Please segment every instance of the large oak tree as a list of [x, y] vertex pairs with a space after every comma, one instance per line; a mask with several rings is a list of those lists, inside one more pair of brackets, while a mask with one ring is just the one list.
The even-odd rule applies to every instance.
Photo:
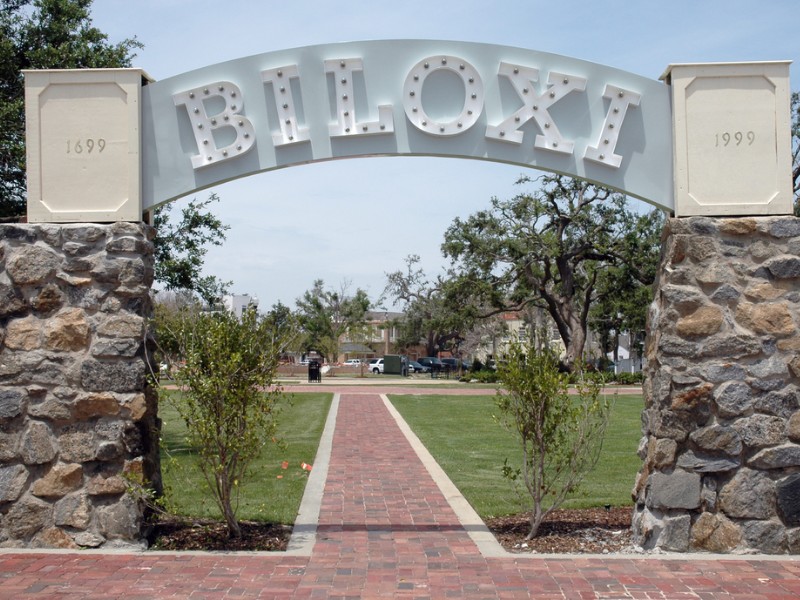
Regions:
[[[652, 254], [644, 252], [642, 248], [652, 249], [652, 243], [642, 243], [639, 237], [645, 231], [652, 235], [658, 221], [649, 215], [640, 215], [629, 210], [624, 196], [582, 181], [558, 175], [545, 175], [540, 180], [540, 187], [531, 193], [522, 193], [509, 200], [492, 199], [490, 208], [464, 219], [456, 219], [446, 232], [442, 250], [454, 263], [462, 286], [496, 312], [519, 309], [532, 305], [543, 307], [552, 319], [565, 348], [562, 365], [571, 370], [583, 359], [590, 309], [597, 295], [599, 284], [607, 267], [625, 265], [629, 275], [641, 284], [652, 284]], [[518, 183], [530, 183], [531, 179], [524, 177]]]
[[468, 302], [460, 302], [461, 298], [453, 297], [457, 290], [450, 285], [450, 279], [442, 275], [430, 279], [419, 265], [420, 259], [418, 255], [412, 255], [406, 258], [406, 269], [387, 273], [387, 284], [382, 295], [402, 304], [404, 317], [396, 324], [398, 328], [398, 346], [404, 349], [413, 348], [422, 342], [425, 346], [426, 356], [437, 356], [439, 351], [449, 351], [456, 356], [460, 356], [459, 347], [474, 319], [476, 308]]

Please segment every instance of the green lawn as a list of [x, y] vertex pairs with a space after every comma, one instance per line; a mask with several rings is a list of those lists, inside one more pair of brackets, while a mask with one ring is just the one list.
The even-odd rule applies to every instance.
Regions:
[[[506, 457], [512, 462], [518, 450], [511, 435], [491, 418], [496, 411], [493, 396], [392, 395], [390, 399], [459, 489], [483, 518], [520, 512], [524, 507], [509, 481], [503, 478], [501, 468]], [[295, 520], [308, 474], [299, 467], [304, 462], [313, 464], [320, 436], [330, 407], [331, 395], [324, 393], [296, 393], [291, 406], [285, 405], [279, 419], [279, 435], [287, 445], [285, 451], [277, 446], [270, 446], [252, 468], [253, 474], [245, 483], [240, 503], [239, 518], [291, 524]], [[630, 504], [630, 490], [641, 463], [636, 453], [640, 432], [641, 396], [621, 395], [616, 398], [600, 461], [584, 482], [581, 491], [571, 497], [564, 506], [575, 507]], [[218, 516], [216, 506], [206, 490], [204, 481], [185, 442], [185, 427], [174, 409], [162, 398], [159, 414], [163, 420], [162, 471], [174, 508], [181, 514], [201, 517]], [[282, 469], [282, 461], [289, 462], [289, 469]]]
[[[294, 523], [309, 472], [300, 468], [303, 462], [313, 464], [319, 441], [333, 396], [327, 393], [290, 393], [287, 389], [287, 396], [292, 398], [291, 405], [284, 403], [278, 419], [278, 432], [276, 437], [283, 441], [285, 448], [269, 445], [251, 467], [251, 475], [245, 480], [240, 498], [238, 515], [240, 519], [290, 524]], [[167, 392], [163, 391], [159, 406], [159, 415], [163, 421], [161, 458], [164, 483], [173, 509], [179, 514], [200, 517], [218, 517], [219, 513], [196, 463], [195, 457], [185, 442], [186, 429], [183, 422], [172, 405], [163, 397]], [[282, 469], [283, 460], [288, 462], [288, 468]]]
[[[413, 396], [392, 395], [390, 399], [426, 447], [482, 518], [517, 513], [522, 509], [521, 500], [501, 471], [504, 460], [507, 456], [511, 465], [519, 451], [511, 435], [491, 418], [497, 412], [493, 396], [463, 396], [453, 397], [429, 395]], [[640, 416], [644, 400], [638, 395], [621, 395], [616, 398], [600, 459], [592, 473], [588, 474], [580, 490], [569, 498], [563, 506], [576, 508], [609, 504], [619, 506], [631, 504], [630, 491], [641, 462], [636, 453], [640, 435]]]

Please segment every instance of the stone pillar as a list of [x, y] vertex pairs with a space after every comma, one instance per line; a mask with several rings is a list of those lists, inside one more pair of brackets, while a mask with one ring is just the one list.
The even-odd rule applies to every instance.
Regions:
[[716, 218], [669, 219], [663, 235], [662, 257], [654, 299], [649, 315], [643, 432], [639, 452], [644, 463], [632, 492], [636, 503], [633, 527], [635, 541], [644, 547], [668, 551], [759, 552], [774, 554], [800, 553], [800, 283], [800, 219], [792, 217]]
[[144, 506], [135, 496], [126, 492], [131, 483], [151, 482], [159, 487], [158, 438], [155, 396], [148, 390], [145, 354], [146, 319], [151, 312], [150, 289], [153, 278], [153, 229], [143, 224], [117, 223], [105, 225], [0, 225], [0, 547], [122, 547], [143, 544]]

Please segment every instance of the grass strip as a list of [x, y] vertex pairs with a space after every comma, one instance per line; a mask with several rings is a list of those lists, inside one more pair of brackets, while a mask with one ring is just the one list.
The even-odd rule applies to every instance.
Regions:
[[[493, 396], [390, 395], [390, 400], [454, 483], [483, 519], [527, 511], [530, 500], [521, 489], [518, 493], [502, 474], [503, 459], [508, 458], [510, 465], [519, 464], [520, 448], [511, 434], [491, 418], [497, 411]], [[630, 492], [641, 462], [636, 453], [640, 436], [640, 419], [643, 403], [641, 395], [618, 395], [615, 400], [600, 459], [594, 470], [586, 476], [580, 489], [571, 495], [562, 507], [570, 508], [631, 505]]]
[[[303, 463], [312, 466], [332, 400], [332, 393], [290, 393], [287, 389], [287, 396], [292, 402], [282, 404], [278, 418], [277, 443], [268, 444], [250, 468], [250, 475], [242, 484], [239, 502], [238, 519], [276, 523], [292, 524], [296, 517], [309, 472], [302, 468]], [[159, 415], [163, 422], [161, 456], [163, 481], [171, 509], [179, 515], [203, 518], [218, 518], [219, 512], [197, 464], [197, 457], [186, 441], [186, 427], [173, 405], [166, 399], [166, 394], [180, 394], [175, 391], [162, 390], [159, 405]]]

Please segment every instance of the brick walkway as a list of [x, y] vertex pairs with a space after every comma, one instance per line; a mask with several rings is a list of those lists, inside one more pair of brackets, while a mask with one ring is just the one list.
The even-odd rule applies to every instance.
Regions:
[[553, 558], [520, 557], [484, 558], [377, 394], [366, 390], [341, 396], [327, 478], [321, 501], [316, 543], [309, 557], [278, 554], [204, 554], [18, 553], [0, 552], [0, 598], [194, 598], [404, 598], [425, 599], [468, 598], [615, 599], [630, 598], [771, 600], [800, 598], [800, 561], [795, 559], [735, 558]]

